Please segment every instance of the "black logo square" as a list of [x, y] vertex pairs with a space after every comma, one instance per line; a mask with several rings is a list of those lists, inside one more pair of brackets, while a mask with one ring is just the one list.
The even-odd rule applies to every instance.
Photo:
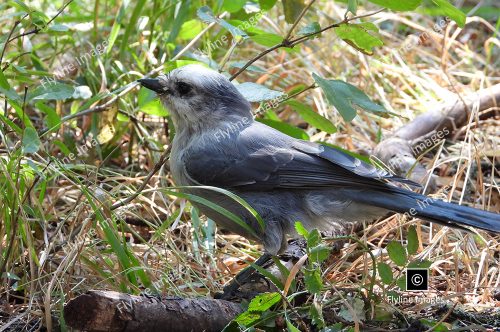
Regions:
[[406, 285], [407, 291], [427, 291], [428, 289], [429, 273], [429, 269], [415, 268], [408, 268], [406, 271]]

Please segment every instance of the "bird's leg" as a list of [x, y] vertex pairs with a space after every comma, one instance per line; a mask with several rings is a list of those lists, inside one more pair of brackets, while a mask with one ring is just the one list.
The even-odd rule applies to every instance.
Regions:
[[[215, 294], [214, 298], [219, 299], [223, 299], [227, 300], [233, 296], [239, 288], [242, 285], [248, 282], [257, 270], [251, 265], [246, 268], [237, 274], [229, 284], [223, 288], [223, 293], [219, 293]], [[272, 255], [268, 253], [264, 253], [263, 255], [256, 260], [253, 264], [257, 266], [262, 266], [266, 263], [272, 259]]]

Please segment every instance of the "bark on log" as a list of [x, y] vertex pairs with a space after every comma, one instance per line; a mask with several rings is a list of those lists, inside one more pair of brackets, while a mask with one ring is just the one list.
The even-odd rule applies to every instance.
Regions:
[[[430, 148], [426, 142], [433, 142], [437, 136], [436, 144], [442, 138], [451, 136], [458, 129], [467, 124], [469, 113], [468, 111], [472, 109], [475, 103], [479, 102], [479, 112], [493, 108], [493, 114], [499, 114], [498, 104], [500, 106], [500, 83], [491, 87], [470, 95], [464, 98], [465, 103], [459, 99], [449, 105], [425, 113], [418, 116], [412, 121], [394, 132], [391, 136], [379, 143], [374, 151], [376, 156], [395, 173], [400, 176], [407, 176], [412, 180], [418, 183], [424, 184], [428, 175], [425, 167], [420, 164], [416, 158]], [[435, 181], [432, 177], [429, 183], [429, 190], [434, 191], [436, 185]], [[484, 116], [491, 116], [491, 113]]]
[[239, 304], [226, 301], [203, 298], [195, 299], [186, 299], [169, 297], [153, 298], [155, 297], [136, 296], [110, 291], [92, 290], [69, 301], [64, 309], [64, 317], [67, 325], [76, 330], [102, 332], [133, 331], [137, 332], [146, 331], [152, 332], [157, 331], [182, 332], [199, 331], [220, 331], [236, 316], [243, 311]]

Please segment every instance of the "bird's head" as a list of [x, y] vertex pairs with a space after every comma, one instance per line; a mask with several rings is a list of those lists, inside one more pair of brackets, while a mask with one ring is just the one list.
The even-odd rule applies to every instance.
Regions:
[[238, 121], [238, 117], [245, 117], [252, 118], [251, 107], [248, 101], [240, 94], [236, 88], [224, 75], [200, 65], [188, 65], [172, 71], [165, 75], [161, 75], [156, 78], [139, 79], [138, 82], [143, 86], [157, 93], [161, 101], [170, 112], [177, 130], [188, 128], [196, 128], [208, 126], [216, 126], [220, 123], [228, 121]]

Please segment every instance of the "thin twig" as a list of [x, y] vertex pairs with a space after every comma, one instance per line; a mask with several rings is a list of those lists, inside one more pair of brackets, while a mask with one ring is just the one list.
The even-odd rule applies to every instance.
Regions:
[[284, 39], [286, 41], [288, 41], [293, 31], [299, 23], [300, 21], [315, 1], [316, 0], [311, 0], [307, 6], [305, 7], [304, 8], [295, 21], [292, 26], [289, 30], [287, 34]]
[[69, 0], [67, 3], [62, 6], [56, 14], [56, 15], [51, 18], [47, 23], [42, 26], [44, 27], [38, 27], [27, 32], [20, 34], [17, 35], [7, 40], [6, 44], [7, 44], [14, 40], [22, 37], [25, 36], [38, 33], [44, 29], [54, 21], [64, 10], [69, 4], [73, 2], [73, 0]]

